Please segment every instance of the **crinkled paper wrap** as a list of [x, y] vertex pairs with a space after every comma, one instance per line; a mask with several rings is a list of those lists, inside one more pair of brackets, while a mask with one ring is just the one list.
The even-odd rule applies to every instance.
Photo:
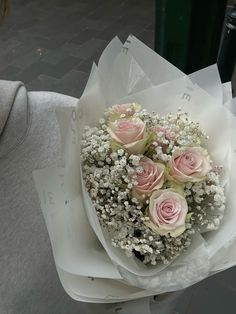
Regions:
[[[75, 299], [90, 302], [113, 302], [138, 298], [159, 293], [178, 290], [189, 286], [216, 272], [223, 270], [236, 264], [236, 254], [232, 250], [236, 245], [236, 196], [234, 192], [236, 177], [234, 173], [236, 144], [233, 140], [236, 134], [236, 119], [230, 111], [235, 110], [231, 98], [229, 84], [222, 86], [216, 65], [212, 66], [187, 76], [151, 50], [133, 36], [129, 37], [123, 46], [117, 37], [107, 46], [99, 61], [98, 66], [94, 64], [87, 84], [77, 108], [63, 108], [57, 113], [61, 133], [62, 145], [66, 167], [40, 170], [34, 172], [35, 181], [51, 241], [57, 269], [65, 290]], [[98, 222], [95, 209], [81, 180], [80, 155], [80, 137], [84, 125], [94, 126], [107, 107], [116, 103], [139, 102], [146, 109], [160, 114], [175, 113], [180, 106], [193, 120], [197, 121], [210, 137], [208, 147], [214, 161], [224, 166], [224, 182], [226, 190], [227, 204], [223, 222], [219, 230], [202, 235], [198, 233], [194, 234], [192, 244], [187, 251], [167, 266], [148, 267], [135, 259], [127, 257], [123, 251], [112, 246], [109, 238]]]

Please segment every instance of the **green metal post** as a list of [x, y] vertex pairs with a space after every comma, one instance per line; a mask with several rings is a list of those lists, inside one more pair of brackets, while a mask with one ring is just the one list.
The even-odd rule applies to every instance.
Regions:
[[192, 0], [181, 0], [177, 1], [165, 0], [156, 0], [156, 22], [155, 45], [155, 50], [161, 55], [180, 69], [184, 71], [187, 65], [187, 58], [189, 38], [191, 20], [192, 4]]
[[180, 0], [176, 1], [170, 0], [156, 0], [156, 22], [155, 45], [155, 50], [165, 58], [180, 69], [187, 73], [193, 72], [216, 62], [219, 46], [226, 5], [227, 0]]

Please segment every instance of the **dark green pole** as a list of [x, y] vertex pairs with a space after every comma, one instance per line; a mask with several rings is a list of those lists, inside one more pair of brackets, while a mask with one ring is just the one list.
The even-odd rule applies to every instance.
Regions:
[[155, 45], [155, 50], [165, 58], [180, 69], [187, 73], [193, 72], [216, 62], [219, 46], [226, 5], [227, 0], [180, 0], [176, 1], [170, 0], [156, 0], [156, 22]]
[[224, 28], [223, 38], [217, 62], [222, 82], [224, 82], [231, 81], [235, 65], [236, 57], [236, 3], [233, 8], [229, 11], [227, 15], [225, 29]]
[[189, 41], [188, 60], [186, 71], [186, 73], [191, 73], [200, 69], [208, 66], [212, 64], [216, 63], [217, 59], [224, 20], [227, 2], [227, 0], [194, 0], [193, 3], [191, 21], [191, 28]]
[[189, 39], [191, 19], [192, 4], [192, 0], [181, 0], [177, 1], [165, 0], [156, 0], [156, 21], [155, 44], [155, 50], [166, 59], [178, 67], [180, 70], [186, 70]]

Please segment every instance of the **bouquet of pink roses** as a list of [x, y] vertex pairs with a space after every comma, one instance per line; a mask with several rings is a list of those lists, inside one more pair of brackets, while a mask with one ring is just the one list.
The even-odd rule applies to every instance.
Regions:
[[81, 141], [83, 178], [87, 189], [95, 207], [99, 222], [109, 235], [112, 245], [125, 251], [128, 256], [134, 256], [145, 264], [156, 265], [159, 261], [167, 265], [191, 244], [192, 235], [196, 230], [202, 233], [218, 229], [225, 209], [225, 202], [224, 189], [220, 182], [221, 167], [216, 165], [212, 162], [205, 143], [208, 138], [202, 130], [197, 122], [193, 122], [187, 115], [180, 110], [176, 115], [169, 114], [164, 116], [149, 112], [136, 103], [115, 105], [107, 109], [96, 127], [86, 127]]
[[[63, 154], [65, 166], [35, 171], [34, 176], [51, 241], [56, 265], [62, 284], [70, 296], [77, 300], [89, 302], [114, 302], [135, 299], [156, 294], [179, 290], [236, 264], [235, 246], [236, 242], [236, 215], [234, 187], [236, 183], [234, 168], [236, 163], [235, 153], [236, 145], [234, 140], [236, 133], [235, 117], [227, 108], [232, 109], [234, 101], [227, 86], [222, 86], [216, 66], [212, 66], [187, 76], [155, 53], [131, 35], [123, 45], [116, 37], [105, 49], [97, 65], [93, 65], [89, 79], [77, 108], [63, 108], [57, 112]], [[51, 198], [46, 202], [48, 194]]]

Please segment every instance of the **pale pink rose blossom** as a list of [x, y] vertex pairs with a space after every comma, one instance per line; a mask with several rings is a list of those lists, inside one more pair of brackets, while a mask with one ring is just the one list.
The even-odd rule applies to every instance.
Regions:
[[143, 194], [147, 194], [152, 192], [157, 189], [161, 188], [164, 182], [164, 175], [165, 167], [163, 164], [154, 162], [150, 159], [146, 157], [142, 158], [139, 165], [142, 168], [142, 172], [138, 172], [136, 173], [137, 179], [137, 184], [135, 187], [135, 191], [138, 193]]
[[155, 130], [156, 134], [161, 133], [164, 135], [165, 139], [169, 140], [173, 140], [175, 136], [174, 137], [174, 132], [172, 132], [170, 128], [166, 127], [157, 127]]
[[113, 140], [122, 145], [131, 153], [133, 154], [137, 154], [141, 153], [144, 148], [146, 143], [145, 132], [145, 124], [141, 119], [137, 118], [136, 119], [132, 118], [134, 119], [124, 120], [125, 119], [115, 121], [110, 123], [108, 129], [107, 129], [109, 133]]
[[207, 173], [211, 170], [211, 165], [210, 158], [207, 151], [201, 147], [183, 147], [185, 148], [176, 149], [173, 154], [171, 159], [169, 162], [169, 175], [174, 179], [179, 182], [195, 182], [202, 181], [205, 177]]
[[158, 190], [153, 192], [150, 198], [150, 202], [148, 212], [149, 217], [150, 221], [146, 222], [147, 226], [151, 228], [154, 231], [161, 235], [167, 235], [168, 233], [173, 237], [177, 237], [183, 233], [186, 228], [185, 224], [186, 218], [188, 211], [188, 206], [185, 198], [180, 194], [171, 189], [164, 190]]
[[118, 104], [111, 107], [110, 112], [110, 118], [111, 120], [115, 120], [122, 117], [119, 116], [124, 115], [126, 115], [122, 118], [126, 118], [131, 117], [137, 112], [140, 111], [141, 107], [139, 104], [133, 103], [128, 103], [124, 104]]

